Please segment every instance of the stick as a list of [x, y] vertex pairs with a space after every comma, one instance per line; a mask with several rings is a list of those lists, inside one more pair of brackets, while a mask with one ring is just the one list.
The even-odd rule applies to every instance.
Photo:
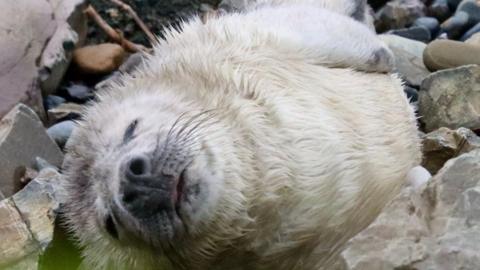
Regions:
[[83, 12], [92, 19], [107, 35], [112, 41], [119, 44], [127, 51], [132, 53], [142, 51], [147, 51], [149, 50], [140, 44], [136, 44], [124, 38], [122, 33], [112, 28], [98, 13], [90, 4]]
[[131, 8], [131, 6], [125, 3], [120, 0], [110, 0], [112, 3], [118, 6], [125, 11], [131, 15], [131, 16], [137, 24], [146, 35], [150, 41], [151, 44], [155, 44], [157, 40], [155, 36], [138, 16], [136, 12]]

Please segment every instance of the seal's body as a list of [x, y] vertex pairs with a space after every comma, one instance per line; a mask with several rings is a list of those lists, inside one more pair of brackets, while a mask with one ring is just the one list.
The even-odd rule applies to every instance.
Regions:
[[[64, 206], [67, 222], [85, 248], [86, 269], [303, 269], [328, 269], [343, 243], [368, 225], [402, 185], [409, 170], [420, 162], [419, 142], [414, 113], [403, 93], [401, 81], [393, 75], [360, 71], [365, 69], [358, 60], [349, 68], [335, 68], [336, 62], [341, 67], [347, 64], [341, 56], [335, 63], [334, 54], [313, 50], [312, 44], [298, 33], [296, 39], [287, 39], [289, 31], [273, 31], [278, 28], [260, 27], [255, 12], [261, 12], [259, 8], [251, 12], [223, 16], [203, 23], [195, 19], [183, 25], [181, 34], [172, 30], [137, 72], [99, 94], [97, 102], [88, 108], [68, 143], [64, 167], [68, 200]], [[375, 54], [379, 45], [374, 37], [357, 41], [375, 43], [351, 48], [375, 48], [369, 52], [359, 51], [357, 55]], [[351, 24], [360, 24], [345, 17], [329, 14]]]

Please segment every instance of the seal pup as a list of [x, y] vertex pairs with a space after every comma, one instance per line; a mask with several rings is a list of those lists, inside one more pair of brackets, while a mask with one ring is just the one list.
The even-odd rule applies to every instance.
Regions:
[[[138, 71], [99, 93], [96, 101], [87, 109], [67, 144], [67, 153], [63, 167], [67, 197], [64, 212], [68, 225], [84, 247], [85, 269], [154, 269], [169, 270], [254, 269], [307, 270], [330, 269], [336, 255], [346, 241], [369, 224], [403, 184], [410, 169], [419, 164], [421, 156], [415, 115], [403, 93], [402, 83], [395, 75], [363, 71], [357, 60], [349, 66], [342, 55], [316, 49], [321, 39], [308, 39], [288, 24], [277, 24], [282, 30], [258, 22], [263, 10], [288, 12], [284, 5], [264, 5], [251, 11], [221, 16], [203, 23], [197, 17], [185, 23], [181, 32], [171, 29]], [[340, 21], [353, 24], [351, 29], [366, 29], [359, 22], [338, 13], [295, 0], [295, 15], [326, 14], [305, 20], [320, 28], [307, 30], [329, 39]], [[353, 38], [359, 35], [343, 35], [353, 44], [371, 42], [375, 45], [343, 46], [352, 55], [375, 55], [377, 39]], [[297, 20], [295, 25], [308, 28]]]

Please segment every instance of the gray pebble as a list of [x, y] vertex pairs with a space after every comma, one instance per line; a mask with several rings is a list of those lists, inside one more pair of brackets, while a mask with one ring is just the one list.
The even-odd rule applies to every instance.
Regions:
[[50, 137], [61, 147], [65, 147], [64, 146], [71, 134], [73, 129], [75, 126], [75, 122], [70, 120], [66, 121], [64, 121], [56, 124], [48, 128], [47, 132]]

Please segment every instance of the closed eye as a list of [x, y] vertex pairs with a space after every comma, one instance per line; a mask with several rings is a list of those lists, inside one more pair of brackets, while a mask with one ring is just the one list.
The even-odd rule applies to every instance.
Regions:
[[135, 119], [135, 120], [131, 122], [125, 131], [123, 138], [123, 139], [122, 143], [125, 144], [127, 143], [134, 138], [134, 133], [139, 121], [137, 120], [139, 119]]

